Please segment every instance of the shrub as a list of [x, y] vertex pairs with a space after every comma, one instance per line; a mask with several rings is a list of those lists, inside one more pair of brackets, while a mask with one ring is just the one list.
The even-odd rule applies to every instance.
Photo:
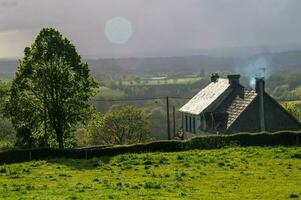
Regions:
[[[63, 157], [68, 158], [85, 158], [87, 159], [95, 157], [108, 157], [128, 153], [160, 152], [174, 152], [186, 150], [201, 149], [214, 149], [221, 148], [233, 145], [233, 144], [241, 146], [286, 146], [301, 145], [301, 132], [295, 132], [283, 131], [276, 133], [268, 133], [246, 134], [248, 133], [218, 136], [204, 136], [198, 137], [185, 141], [160, 141], [141, 144], [106, 147], [99, 148], [71, 149], [65, 149], [65, 150], [50, 148], [24, 149], [20, 149], [8, 150], [0, 152], [0, 164], [21, 162], [33, 160], [41, 160], [51, 158]], [[150, 160], [145, 160], [145, 164], [154, 163]], [[103, 166], [104, 162], [100, 162], [96, 165]], [[181, 155], [176, 158], [181, 161]], [[299, 158], [299, 154], [293, 157]], [[158, 162], [164, 164], [164, 160]], [[123, 159], [122, 155], [119, 159]]]

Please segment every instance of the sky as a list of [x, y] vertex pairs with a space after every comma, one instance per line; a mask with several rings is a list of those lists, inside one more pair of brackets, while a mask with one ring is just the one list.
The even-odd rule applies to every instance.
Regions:
[[164, 55], [169, 52], [217, 48], [258, 46], [267, 45], [281, 45], [300, 44], [301, 32], [301, 0], [0, 0], [0, 58], [13, 58], [23, 56], [23, 50], [33, 42], [40, 29], [44, 27], [54, 27], [75, 44], [80, 54], [87, 57], [144, 57]]

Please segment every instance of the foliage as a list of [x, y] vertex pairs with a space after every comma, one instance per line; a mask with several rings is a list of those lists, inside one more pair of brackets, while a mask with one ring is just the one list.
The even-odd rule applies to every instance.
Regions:
[[87, 131], [86, 138], [88, 142], [86, 142], [89, 146], [92, 145], [109, 144], [112, 142], [109, 140], [107, 140], [109, 134], [105, 129], [104, 131], [104, 126], [105, 116], [99, 113], [94, 113], [90, 122], [86, 128]]
[[12, 143], [12, 142], [15, 138], [15, 131], [10, 121], [10, 120], [5, 117], [5, 110], [6, 104], [8, 100], [9, 96], [9, 84], [5, 83], [0, 80], [0, 140], [3, 141], [5, 142], [3, 143]]
[[111, 157], [105, 157], [89, 159], [51, 159], [44, 161], [33, 161], [24, 163], [5, 165], [0, 166], [0, 199], [17, 199], [21, 196], [25, 199], [144, 199], [201, 199], [238, 199], [287, 199], [291, 197], [301, 196], [300, 185], [301, 176], [300, 169], [300, 159], [295, 155], [301, 155], [300, 149], [295, 147], [249, 147], [245, 148], [237, 147], [233, 147], [217, 150], [199, 150], [171, 153], [159, 153], [127, 154]]
[[300, 121], [301, 121], [301, 110], [297, 105], [296, 103], [291, 102], [287, 102], [281, 105], [283, 106], [283, 107], [297, 119]]
[[12, 149], [14, 147], [14, 143], [12, 141], [8, 140], [0, 140], [0, 150], [5, 150]]
[[159, 151], [162, 152], [172, 152], [197, 149], [217, 149], [232, 146], [289, 146], [300, 145], [301, 137], [301, 132], [296, 132], [282, 131], [284, 132], [270, 133], [246, 134], [247, 133], [222, 136], [210, 136], [196, 137], [186, 141], [173, 140], [171, 141], [157, 141], [148, 143], [129, 145], [105, 146], [100, 146], [77, 149], [70, 149], [64, 150], [49, 148], [44, 148], [20, 150], [16, 149], [7, 151], [0, 152], [0, 164], [4, 163], [23, 162], [32, 159], [38, 160], [48, 158], [58, 157], [73, 158], [89, 158], [105, 156], [110, 156], [128, 153], [155, 152]]
[[9, 109], [13, 124], [17, 130], [17, 134], [23, 144], [26, 143], [30, 146], [34, 144], [41, 146], [49, 145], [55, 141], [59, 148], [64, 148], [64, 143], [69, 141], [71, 134], [71, 127], [79, 122], [85, 120], [91, 111], [91, 107], [88, 102], [91, 96], [95, 95], [95, 90], [97, 84], [89, 74], [89, 69], [87, 63], [82, 62], [80, 56], [78, 55], [74, 46], [56, 30], [51, 28], [43, 28], [32, 45], [33, 46], [25, 48], [25, 56], [20, 62], [12, 84]]
[[3, 141], [14, 141], [15, 139], [15, 132], [14, 127], [13, 127], [11, 122], [6, 118], [0, 117], [0, 140]]
[[0, 115], [2, 115], [4, 111], [5, 106], [5, 102], [6, 102], [9, 95], [9, 86], [8, 84], [3, 82], [0, 79]]
[[92, 142], [92, 144], [131, 144], [148, 141], [150, 138], [149, 120], [149, 116], [142, 110], [136, 107], [130, 106], [126, 106], [122, 107], [117, 107], [116, 110], [110, 111], [103, 116], [97, 113], [88, 128]]

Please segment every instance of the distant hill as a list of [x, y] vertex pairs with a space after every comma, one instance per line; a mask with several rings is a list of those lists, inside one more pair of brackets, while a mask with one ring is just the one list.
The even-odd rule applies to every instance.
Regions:
[[87, 60], [92, 70], [102, 69], [107, 70], [108, 67], [112, 67], [121, 71], [128, 72], [143, 73], [182, 72], [199, 72], [203, 68], [209, 69], [214, 71], [219, 70], [226, 70], [230, 68], [234, 65], [237, 59], [229, 58], [210, 57], [208, 56], [199, 55], [197, 56], [167, 57], [147, 58], [129, 58], [109, 59]]
[[3, 74], [1, 73], [9, 74], [14, 73], [17, 68], [17, 59], [13, 60], [15, 59], [0, 59], [0, 73]]
[[[216, 57], [200, 55], [188, 56], [166, 57], [142, 58], [130, 58], [108, 59], [87, 59], [93, 74], [114, 74], [119, 73], [146, 74], [152, 74], [176, 72], [199, 73], [203, 68], [208, 73], [216, 71], [229, 71], [240, 72], [238, 69], [251, 63], [263, 58], [268, 64], [272, 71], [286, 70], [295, 71], [301, 71], [301, 51], [287, 51], [289, 52], [269, 53], [263, 53], [247, 57], [248, 58], [234, 57]], [[17, 67], [17, 60], [0, 59], [0, 74], [13, 74]]]
[[[252, 67], [254, 68], [267, 67], [263, 65], [268, 65], [271, 71], [287, 70], [294, 71], [301, 71], [301, 51], [288, 51], [290, 52], [272, 53], [263, 53], [254, 55], [246, 58], [236, 57], [214, 57], [201, 55], [191, 56], [167, 57], [145, 58], [130, 58], [108, 59], [88, 60], [92, 71], [109, 71], [116, 70], [120, 72], [147, 73], [160, 73], [179, 72], [198, 73], [202, 68], [206, 70], [206, 72], [225, 71], [244, 73], [241, 69], [247, 67]], [[263, 59], [265, 63], [261, 63]]]

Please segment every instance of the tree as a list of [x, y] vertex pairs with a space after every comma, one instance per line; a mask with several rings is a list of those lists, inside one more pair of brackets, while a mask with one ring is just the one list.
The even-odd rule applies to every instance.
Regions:
[[300, 121], [301, 121], [301, 111], [296, 104], [291, 102], [287, 102], [287, 103], [282, 104], [283, 107], [297, 119]]
[[6, 103], [8, 99], [9, 95], [9, 86], [7, 83], [3, 82], [0, 79], [0, 140], [10, 140], [10, 141], [14, 140], [15, 134], [14, 130], [10, 121], [5, 116], [5, 109]]
[[150, 140], [149, 115], [142, 110], [136, 107], [130, 106], [126, 106], [124, 107], [118, 107], [115, 111], [110, 111], [103, 116], [99, 114], [95, 116], [94, 120], [92, 122], [88, 127], [88, 130], [93, 141], [92, 144], [119, 144], [117, 145], [126, 144], [131, 144], [148, 141]]
[[1, 116], [4, 112], [5, 104], [9, 95], [9, 88], [8, 84], [5, 83], [0, 80], [0, 114]]
[[95, 113], [92, 117], [90, 122], [86, 128], [87, 132], [86, 137], [88, 140], [87, 144], [92, 145], [96, 145], [111, 144], [111, 138], [109, 134], [104, 130], [104, 115], [103, 115], [99, 113]]
[[17, 129], [21, 136], [28, 135], [27, 137], [35, 139], [41, 137], [49, 144], [49, 139], [53, 138], [57, 141], [59, 148], [64, 149], [64, 144], [70, 135], [71, 127], [87, 118], [92, 108], [88, 101], [96, 92], [97, 84], [89, 73], [88, 64], [83, 62], [76, 51], [75, 46], [71, 44], [69, 40], [64, 37], [56, 30], [52, 28], [43, 28], [40, 32], [32, 46], [25, 48], [25, 55], [23, 59], [19, 61], [19, 65], [12, 83], [9, 109], [13, 124]]

